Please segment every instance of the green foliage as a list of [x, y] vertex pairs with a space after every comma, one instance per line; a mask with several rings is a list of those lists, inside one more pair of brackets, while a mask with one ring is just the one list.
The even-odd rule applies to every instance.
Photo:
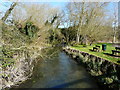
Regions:
[[6, 45], [12, 45], [9, 47], [13, 48], [12, 47], [16, 48], [22, 46], [23, 46], [28, 43], [30, 42], [30, 41], [29, 37], [23, 34], [18, 30], [15, 28], [11, 26], [5, 26], [2, 31], [2, 39]]
[[14, 64], [14, 59], [13, 58], [14, 50], [13, 52], [10, 48], [3, 46], [2, 51], [2, 56], [0, 56], [0, 60], [2, 65], [2, 68], [7, 68], [5, 67], [10, 66]]
[[24, 28], [23, 29], [24, 33], [30, 37], [30, 38], [35, 37], [36, 34], [39, 29], [37, 26], [36, 26], [31, 22], [26, 22], [26, 24]]
[[108, 77], [104, 78], [102, 78], [102, 81], [105, 83], [103, 84], [108, 84], [113, 83], [113, 79]]
[[12, 26], [4, 25], [3, 29], [2, 30], [2, 39], [3, 39], [5, 44], [10, 44], [12, 49], [12, 47], [16, 48], [15, 47], [25, 46], [27, 44], [33, 43], [31, 42], [35, 39], [33, 38], [36, 38], [37, 34], [37, 31], [40, 29], [31, 22], [26, 22], [25, 27], [24, 28], [20, 28], [19, 30], [16, 28]]
[[53, 45], [60, 44], [61, 43], [64, 36], [62, 34], [60, 30], [61, 29], [50, 29], [49, 31], [49, 35], [48, 40], [49, 38], [49, 43], [51, 43]]
[[70, 43], [76, 40], [76, 35], [77, 31], [74, 27], [71, 27], [67, 28], [61, 29], [61, 33], [62, 33], [64, 37], [66, 42], [69, 43]]

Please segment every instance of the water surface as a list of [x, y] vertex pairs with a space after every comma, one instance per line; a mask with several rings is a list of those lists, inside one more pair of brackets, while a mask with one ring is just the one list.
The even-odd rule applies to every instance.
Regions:
[[28, 80], [21, 84], [18, 88], [97, 88], [97, 85], [94, 80], [86, 71], [84, 67], [79, 65], [67, 55], [63, 52], [60, 52], [58, 55], [58, 57], [55, 57], [52, 59], [43, 60], [38, 62], [34, 69], [34, 73], [32, 78]]

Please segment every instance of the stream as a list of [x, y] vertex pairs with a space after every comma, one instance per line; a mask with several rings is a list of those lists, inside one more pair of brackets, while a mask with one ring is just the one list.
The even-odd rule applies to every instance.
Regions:
[[92, 76], [90, 76], [90, 75], [83, 66], [79, 65], [70, 57], [63, 52], [62, 51], [58, 53], [58, 56], [51, 59], [42, 60], [38, 61], [38, 62], [35, 66], [33, 73], [33, 76], [29, 79], [21, 84], [17, 87], [15, 88], [98, 88], [98, 86]]

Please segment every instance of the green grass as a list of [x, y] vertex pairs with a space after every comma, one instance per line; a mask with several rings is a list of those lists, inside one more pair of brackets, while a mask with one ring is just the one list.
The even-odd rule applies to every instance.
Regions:
[[[90, 46], [89, 44], [87, 47], [83, 47], [83, 45], [78, 45], [72, 46], [70, 47], [81, 51], [86, 52], [95, 56], [102, 58], [111, 62], [119, 64], [117, 62], [119, 59], [120, 61], [120, 57], [116, 57], [104, 54], [105, 53], [113, 54], [112, 53], [111, 49], [112, 50], [115, 50], [115, 47], [111, 46], [113, 45], [109, 43], [97, 43], [99, 44], [94, 44]], [[100, 52], [89, 51], [91, 50], [89, 49], [94, 49], [92, 48], [96, 46], [94, 45], [99, 45], [100, 47]], [[106, 44], [107, 46], [107, 47], [106, 51], [102, 51], [102, 44]]]

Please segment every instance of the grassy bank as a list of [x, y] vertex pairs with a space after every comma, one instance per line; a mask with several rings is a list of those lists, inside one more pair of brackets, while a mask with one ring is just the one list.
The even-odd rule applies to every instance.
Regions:
[[[90, 54], [94, 55], [98, 57], [100, 57], [106, 60], [108, 60], [112, 62], [117, 63], [117, 61], [120, 61], [120, 57], [114, 56], [112, 56], [112, 51], [110, 50], [115, 50], [115, 47], [111, 45], [113, 44], [106, 43], [97, 43], [99, 44], [94, 44], [90, 46], [91, 45], [89, 45], [85, 47], [82, 46], [84, 45], [75, 45], [70, 47], [81, 51], [86, 52]], [[99, 45], [100, 47], [100, 52], [91, 51], [93, 48], [94, 47], [96, 46], [94, 45]], [[106, 51], [102, 51], [102, 44], [106, 44], [107, 46], [107, 47]]]

